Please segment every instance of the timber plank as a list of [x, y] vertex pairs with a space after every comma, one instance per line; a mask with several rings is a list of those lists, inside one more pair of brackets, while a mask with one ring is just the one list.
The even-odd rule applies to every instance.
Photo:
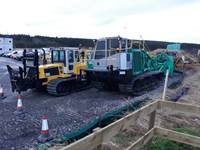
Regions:
[[155, 135], [160, 136], [158, 137], [162, 137], [173, 140], [174, 141], [190, 145], [195, 147], [199, 147], [200, 149], [200, 137], [190, 135], [174, 131], [166, 129], [160, 127], [156, 127], [155, 131]]

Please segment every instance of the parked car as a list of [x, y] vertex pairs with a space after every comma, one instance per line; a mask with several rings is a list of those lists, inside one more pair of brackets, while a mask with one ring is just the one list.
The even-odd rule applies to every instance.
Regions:
[[10, 58], [15, 59], [16, 59], [16, 57], [18, 53], [14, 54], [11, 54]]
[[13, 52], [9, 52], [5, 54], [4, 53], [4, 57], [10, 57], [12, 53]]
[[6, 57], [7, 54], [11, 52], [8, 51], [7, 52], [3, 52], [5, 53], [1, 56]]
[[16, 57], [20, 52], [21, 51], [17, 51], [13, 53], [12, 53], [10, 57], [11, 58], [16, 59]]
[[17, 51], [13, 51], [8, 53], [5, 55], [5, 56], [10, 58], [12, 54], [17, 54]]
[[15, 59], [19, 61], [21, 61], [23, 58], [23, 52], [18, 52], [18, 54], [17, 54]]

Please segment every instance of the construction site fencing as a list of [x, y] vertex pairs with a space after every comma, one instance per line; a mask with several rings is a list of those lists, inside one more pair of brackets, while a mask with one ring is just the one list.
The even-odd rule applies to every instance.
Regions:
[[129, 150], [138, 150], [142, 148], [146, 143], [149, 150], [150, 149], [152, 142], [152, 138], [156, 136], [158, 137], [162, 137], [182, 143], [186, 144], [200, 148], [200, 137], [189, 135], [187, 134], [174, 131], [154, 126], [155, 122], [156, 110], [159, 109], [169, 108], [175, 111], [189, 114], [199, 116], [200, 114], [200, 106], [195, 106], [186, 104], [163, 101], [157, 100], [133, 112], [114, 122], [103, 128], [99, 128], [94, 132], [83, 138], [67, 146], [62, 148], [62, 150], [91, 150], [98, 147], [103, 143], [107, 141], [128, 127], [135, 123], [136, 123], [137, 119], [148, 115], [150, 116], [149, 123], [149, 128], [148, 132], [136, 141], [130, 146], [126, 149]]
[[139, 100], [133, 102], [129, 102], [131, 103], [121, 108], [111, 112], [104, 114], [106, 115], [100, 116], [99, 117], [99, 118], [95, 120], [90, 124], [73, 133], [69, 134], [66, 135], [58, 139], [55, 139], [46, 143], [41, 145], [34, 150], [44, 150], [48, 149], [48, 148], [53, 146], [58, 143], [64, 143], [64, 142], [69, 144], [82, 138], [83, 138], [92, 133], [95, 128], [102, 128], [112, 123], [117, 120], [118, 120], [123, 117], [125, 112], [128, 111], [133, 111], [140, 106], [142, 106], [140, 105], [148, 99], [147, 98]]

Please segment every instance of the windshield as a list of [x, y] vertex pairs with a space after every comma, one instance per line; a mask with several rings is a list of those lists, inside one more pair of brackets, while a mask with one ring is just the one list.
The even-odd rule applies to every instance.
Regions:
[[105, 57], [105, 41], [98, 41], [96, 46], [95, 59], [100, 59]]
[[115, 38], [108, 38], [103, 40], [99, 40], [96, 44], [95, 59], [99, 59], [103, 58], [107, 56], [108, 57], [113, 55], [119, 52], [119, 50], [126, 50], [124, 49], [128, 48], [129, 44], [129, 40], [124, 39], [120, 39], [117, 37], [113, 37]]

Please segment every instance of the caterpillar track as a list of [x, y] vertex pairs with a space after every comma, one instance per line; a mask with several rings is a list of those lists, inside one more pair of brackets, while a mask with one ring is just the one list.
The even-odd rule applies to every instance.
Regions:
[[77, 79], [76, 77], [73, 77], [69, 78], [60, 78], [50, 81], [48, 85], [47, 86], [47, 90], [49, 94], [56, 96], [62, 96], [70, 94], [74, 92], [76, 92], [87, 89], [91, 87], [91, 85], [89, 85], [89, 83], [85, 81], [85, 82], [82, 81]]
[[153, 72], [148, 72], [141, 75], [138, 75], [133, 78], [132, 81], [126, 84], [119, 84], [119, 91], [126, 94], [133, 95], [141, 95], [156, 88], [159, 84], [159, 82], [163, 77], [163, 72], [157, 71], [151, 71]]
[[93, 81], [92, 82], [93, 87], [102, 91], [111, 91], [118, 90], [123, 93], [125, 94], [132, 95], [141, 95], [149, 91], [154, 89], [159, 85], [159, 81], [163, 78], [163, 72], [157, 71], [151, 71], [153, 72], [148, 72], [141, 75], [138, 75], [134, 76], [131, 82], [127, 82], [126, 84], [113, 85], [111, 82], [109, 83], [110, 84], [101, 82]]

